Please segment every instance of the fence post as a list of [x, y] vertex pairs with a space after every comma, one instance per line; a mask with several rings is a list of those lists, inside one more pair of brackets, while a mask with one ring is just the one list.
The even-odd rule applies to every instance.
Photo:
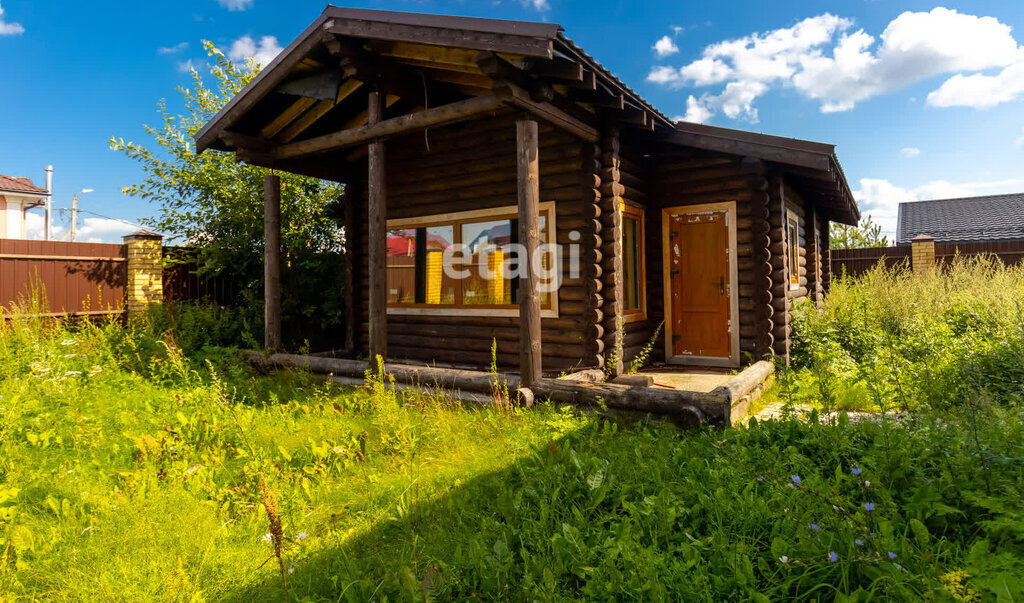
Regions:
[[911, 260], [914, 273], [919, 274], [927, 272], [933, 269], [935, 265], [935, 248], [934, 237], [924, 234], [915, 237], [911, 240], [912, 248]]
[[162, 235], [146, 230], [141, 230], [122, 237], [126, 246], [127, 265], [126, 294], [126, 307], [129, 317], [144, 315], [149, 304], [163, 303]]

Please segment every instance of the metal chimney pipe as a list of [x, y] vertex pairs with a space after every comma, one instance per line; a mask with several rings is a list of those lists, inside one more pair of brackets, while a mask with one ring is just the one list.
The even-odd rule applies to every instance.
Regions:
[[44, 232], [44, 238], [47, 242], [51, 240], [52, 208], [52, 188], [53, 166], [48, 164], [45, 168], [45, 187], [47, 194], [45, 205]]

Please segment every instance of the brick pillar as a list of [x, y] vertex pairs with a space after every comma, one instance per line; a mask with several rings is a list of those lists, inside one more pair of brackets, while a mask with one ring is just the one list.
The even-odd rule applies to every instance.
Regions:
[[148, 304], [163, 303], [163, 293], [162, 236], [147, 230], [141, 230], [123, 237], [126, 248], [127, 261], [126, 298], [126, 308], [130, 317], [145, 315]]
[[914, 273], [924, 273], [933, 269], [935, 265], [935, 247], [934, 238], [928, 235], [923, 234], [915, 237], [911, 240], [912, 248], [912, 266]]

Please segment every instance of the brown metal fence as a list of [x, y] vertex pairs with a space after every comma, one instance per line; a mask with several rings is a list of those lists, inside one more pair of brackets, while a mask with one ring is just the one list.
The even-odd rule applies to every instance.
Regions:
[[850, 249], [831, 249], [831, 268], [832, 274], [838, 276], [844, 273], [851, 276], [855, 276], [864, 273], [877, 265], [880, 261], [884, 260], [886, 268], [891, 269], [903, 264], [909, 267], [911, 252], [911, 246], [903, 247], [889, 247]]
[[126, 246], [113, 244], [0, 239], [0, 305], [8, 314], [14, 309], [30, 307], [35, 302], [37, 308], [45, 308], [44, 314], [57, 315], [93, 315], [116, 314], [123, 312], [126, 277]]
[[940, 264], [952, 260], [956, 255], [967, 256], [977, 255], [985, 253], [995, 255], [1007, 265], [1015, 265], [1024, 262], [1024, 241], [1016, 241], [1012, 242], [996, 242], [953, 244], [935, 244], [935, 261]]
[[[886, 267], [890, 269], [900, 266], [911, 268], [912, 247], [908, 245], [895, 247], [848, 249], [831, 249], [831, 268], [834, 275], [845, 273], [852, 276], [860, 275], [877, 265], [879, 261], [884, 259]], [[950, 261], [958, 254], [962, 256], [971, 256], [983, 254], [991, 254], [997, 257], [1007, 265], [1013, 265], [1024, 263], [1024, 240], [1013, 242], [989, 242], [958, 244], [935, 244], [935, 262], [940, 265]]]
[[221, 306], [231, 305], [237, 302], [238, 288], [236, 283], [225, 277], [211, 277], [201, 274], [200, 267], [195, 248], [187, 247], [164, 247], [165, 266], [163, 276], [163, 285], [164, 299], [169, 303], [188, 300], [206, 300]]

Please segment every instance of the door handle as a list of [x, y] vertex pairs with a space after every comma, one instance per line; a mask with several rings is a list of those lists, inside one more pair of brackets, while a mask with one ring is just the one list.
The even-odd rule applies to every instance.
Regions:
[[720, 295], [724, 295], [725, 294], [724, 285], [724, 275], [720, 277]]

